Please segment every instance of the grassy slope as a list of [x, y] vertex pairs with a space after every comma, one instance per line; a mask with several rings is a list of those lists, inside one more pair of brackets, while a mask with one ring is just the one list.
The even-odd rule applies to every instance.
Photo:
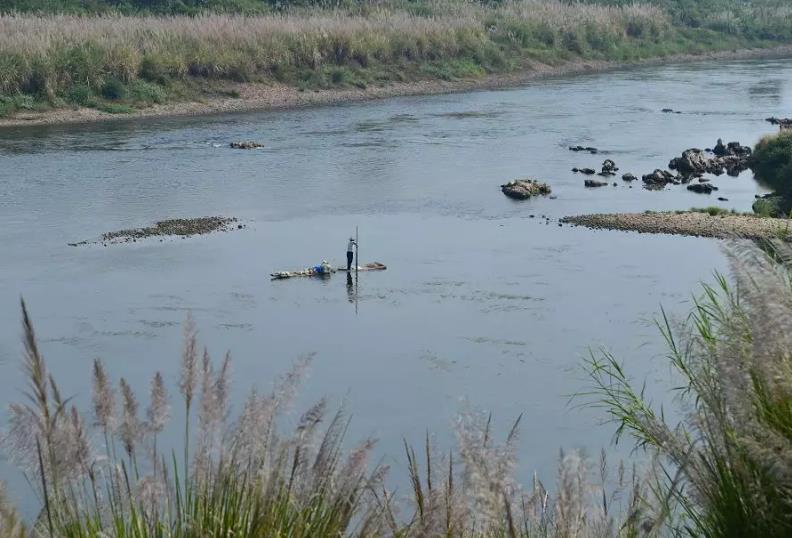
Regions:
[[[217, 13], [194, 16], [172, 16], [105, 14], [98, 16], [53, 15], [0, 15], [0, 117], [20, 110], [83, 105], [117, 113], [160, 102], [194, 99], [205, 94], [233, 95], [234, 82], [279, 82], [305, 89], [378, 85], [394, 81], [465, 78], [520, 70], [533, 61], [553, 65], [592, 59], [625, 62], [671, 54], [770, 46], [792, 41], [792, 9], [772, 6], [732, 7], [731, 0], [706, 0], [722, 3], [718, 10], [696, 13], [695, 20], [669, 5], [683, 0], [664, 0], [661, 6], [566, 4], [549, 0], [524, 0], [510, 4], [484, 5], [450, 1], [361, 5], [341, 10], [315, 8], [249, 16]], [[69, 12], [70, 0], [38, 0], [17, 5], [36, 5], [48, 12], [60, 5]], [[244, 10], [244, 5], [264, 11], [265, 3], [213, 2], [214, 8]], [[104, 10], [108, 5], [101, 0], [79, 4], [83, 9]], [[121, 3], [121, 9], [130, 10], [130, 4]]]

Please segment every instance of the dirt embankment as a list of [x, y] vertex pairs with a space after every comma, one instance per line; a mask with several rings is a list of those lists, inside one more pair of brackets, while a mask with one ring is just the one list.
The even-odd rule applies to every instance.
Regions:
[[213, 97], [200, 102], [185, 102], [156, 105], [126, 114], [112, 114], [89, 108], [67, 108], [48, 111], [19, 113], [9, 118], [0, 118], [0, 128], [30, 125], [43, 125], [77, 123], [170, 116], [188, 116], [251, 111], [284, 109], [377, 99], [389, 97], [438, 94], [518, 86], [541, 78], [599, 72], [626, 67], [674, 63], [766, 58], [792, 57], [792, 44], [774, 48], [720, 51], [696, 55], [684, 54], [625, 63], [606, 61], [577, 61], [554, 66], [532, 62], [526, 63], [524, 69], [515, 73], [492, 75], [486, 77], [451, 81], [429, 80], [410, 82], [396, 82], [364, 88], [343, 88], [313, 91], [301, 91], [294, 87], [280, 84], [246, 83], [229, 85], [228, 90], [238, 92], [239, 98]]
[[560, 222], [596, 229], [635, 231], [642, 233], [668, 234], [700, 237], [762, 239], [778, 238], [789, 239], [792, 235], [792, 221], [785, 219], [777, 219], [738, 214], [726, 214], [712, 215], [701, 212], [647, 212], [643, 213], [597, 214], [564, 217]]

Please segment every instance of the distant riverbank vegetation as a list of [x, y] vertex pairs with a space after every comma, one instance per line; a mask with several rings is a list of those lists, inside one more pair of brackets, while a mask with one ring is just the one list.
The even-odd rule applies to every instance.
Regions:
[[774, 0], [747, 2], [727, 0], [665, 0], [640, 4], [608, 0], [571, 3], [551, 0], [525, 0], [494, 2], [463, 2], [458, 0], [359, 2], [264, 2], [256, 0], [119, 0], [13, 0], [2, 3], [0, 19], [0, 117], [22, 110], [83, 106], [119, 113], [154, 104], [216, 96], [237, 97], [239, 82], [278, 83], [301, 89], [356, 87], [420, 80], [468, 78], [590, 61], [628, 62], [674, 54], [772, 46], [792, 42], [792, 8]]

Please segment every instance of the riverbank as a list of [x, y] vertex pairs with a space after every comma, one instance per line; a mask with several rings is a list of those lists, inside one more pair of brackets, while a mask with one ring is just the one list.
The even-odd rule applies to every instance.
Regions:
[[530, 61], [518, 72], [450, 80], [423, 80], [408, 82], [394, 82], [362, 88], [337, 88], [306, 90], [282, 83], [225, 83], [222, 88], [224, 96], [208, 96], [199, 100], [158, 104], [124, 113], [112, 113], [89, 107], [76, 107], [20, 112], [11, 117], [0, 117], [0, 128], [98, 122], [174, 116], [190, 116], [274, 110], [338, 104], [404, 96], [429, 95], [515, 87], [548, 78], [605, 72], [620, 69], [666, 64], [759, 59], [792, 58], [792, 44], [774, 47], [719, 51], [696, 54], [678, 54], [627, 62], [595, 60], [589, 61], [578, 60], [555, 66]]
[[627, 231], [636, 231], [640, 233], [663, 234], [727, 239], [732, 238], [759, 239], [782, 238], [786, 239], [792, 235], [792, 224], [789, 220], [760, 217], [750, 215], [725, 213], [713, 215], [705, 212], [691, 211], [687, 212], [657, 212], [581, 215], [562, 218], [561, 223], [577, 225], [593, 229], [601, 229]]
[[[457, 1], [404, 3], [390, 0], [376, 6], [294, 9], [251, 16], [206, 12], [196, 16], [124, 15], [118, 13], [100, 16], [0, 14], [0, 118], [8, 118], [0, 125], [94, 121], [108, 118], [198, 114], [308, 106], [393, 96], [437, 93], [519, 85], [537, 78], [672, 61], [788, 55], [792, 40], [792, 14], [780, 8], [739, 8], [729, 3], [703, 12], [695, 22], [679, 16], [670, 7], [642, 4], [616, 6], [593, 3], [566, 3], [554, 0], [517, 0], [505, 3], [483, 4]], [[736, 22], [724, 27], [724, 15]]]

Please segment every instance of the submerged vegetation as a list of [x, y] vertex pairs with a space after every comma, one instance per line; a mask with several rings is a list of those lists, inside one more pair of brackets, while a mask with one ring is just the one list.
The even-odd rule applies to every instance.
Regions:
[[[674, 13], [666, 3], [609, 5], [570, 3], [553, 0], [521, 0], [491, 3], [446, 1], [406, 3], [395, 1], [374, 4], [360, 3], [272, 11], [265, 3], [255, 3], [263, 12], [249, 17], [239, 4], [209, 1], [196, 16], [158, 17], [151, 12], [177, 12], [176, 3], [113, 3], [114, 9], [99, 16], [58, 14], [33, 16], [12, 11], [0, 16], [0, 116], [48, 107], [81, 106], [119, 113], [172, 100], [196, 99], [202, 96], [238, 96], [238, 82], [280, 83], [299, 88], [363, 87], [397, 81], [472, 77], [586, 60], [629, 61], [678, 53], [697, 53], [751, 46], [766, 46], [792, 40], [792, 9], [763, 2], [752, 4], [725, 2], [693, 21]], [[37, 8], [48, 13], [81, 12], [52, 0]], [[84, 12], [101, 12], [110, 5], [97, 0], [93, 4], [80, 2]], [[24, 9], [25, 2], [11, 3], [10, 8]], [[138, 16], [122, 15], [133, 7]]]

